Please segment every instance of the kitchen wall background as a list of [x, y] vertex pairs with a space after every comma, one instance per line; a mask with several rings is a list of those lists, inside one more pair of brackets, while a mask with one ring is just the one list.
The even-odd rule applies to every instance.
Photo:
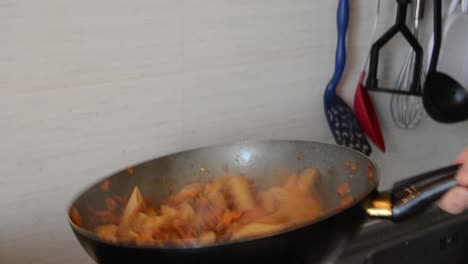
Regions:
[[[0, 172], [0, 263], [72, 264], [92, 263], [73, 237], [66, 220], [66, 207], [75, 194], [91, 182], [127, 165], [172, 152], [199, 146], [244, 140], [265, 139], [300, 139], [333, 142], [325, 122], [322, 105], [322, 92], [332, 73], [336, 35], [335, 16], [337, 1], [321, 0], [259, 0], [255, 1], [239, 0], [133, 0], [70, 1], [56, 0], [0, 0]], [[415, 173], [449, 163], [468, 141], [468, 124], [442, 125], [427, 119], [418, 129], [405, 131], [394, 127], [389, 112], [389, 94], [373, 94], [378, 108], [389, 152], [382, 154], [375, 147], [373, 156], [382, 167], [382, 187], [389, 187], [394, 181]], [[340, 91], [351, 104], [358, 76], [368, 51], [376, 1], [366, 0], [352, 0], [348, 63]], [[407, 47], [395, 41], [383, 57], [386, 84], [392, 85]], [[383, 1], [380, 33], [393, 22], [395, 11], [394, 1]], [[425, 19], [426, 39], [431, 27], [430, 19]]]

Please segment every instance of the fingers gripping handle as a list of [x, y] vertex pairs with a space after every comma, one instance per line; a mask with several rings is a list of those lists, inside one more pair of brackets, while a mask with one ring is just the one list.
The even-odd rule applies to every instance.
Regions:
[[400, 185], [392, 190], [392, 202], [393, 206], [392, 210], [393, 220], [402, 220], [416, 213], [421, 211], [429, 205], [436, 201], [449, 190], [458, 185], [458, 183], [454, 177], [461, 165], [457, 164], [429, 172], [406, 180], [405, 183]]

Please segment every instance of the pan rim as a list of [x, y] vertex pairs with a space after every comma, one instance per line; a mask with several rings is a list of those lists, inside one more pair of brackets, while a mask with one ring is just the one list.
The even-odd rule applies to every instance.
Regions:
[[71, 218], [70, 213], [75, 203], [84, 193], [97, 184], [112, 176], [125, 170], [125, 168], [117, 170], [89, 184], [79, 192], [73, 196], [67, 207], [67, 220], [73, 231], [77, 232], [88, 239], [111, 246], [133, 249], [174, 250], [172, 251], [185, 250], [210, 249], [218, 247], [229, 246], [242, 243], [265, 239], [302, 229], [325, 221], [334, 217], [345, 211], [358, 205], [376, 189], [380, 181], [380, 170], [375, 161], [368, 156], [354, 149], [341, 145], [324, 142], [305, 140], [272, 139], [270, 140], [253, 140], [239, 141], [231, 143], [224, 143], [201, 146], [189, 149], [169, 153], [140, 162], [134, 164], [126, 167], [136, 167], [152, 161], [180, 154], [204, 149], [253, 144], [290, 143], [305, 143], [325, 146], [329, 148], [334, 148], [346, 151], [351, 152], [368, 160], [373, 166], [375, 170], [374, 178], [369, 188], [358, 195], [352, 197], [353, 201], [345, 206], [336, 207], [328, 211], [328, 213], [316, 218], [312, 221], [281, 230], [281, 231], [262, 236], [240, 240], [223, 242], [204, 245], [200, 245], [196, 244], [188, 246], [171, 246], [149, 245], [137, 245], [133, 242], [110, 242], [99, 237], [96, 233], [75, 224]]

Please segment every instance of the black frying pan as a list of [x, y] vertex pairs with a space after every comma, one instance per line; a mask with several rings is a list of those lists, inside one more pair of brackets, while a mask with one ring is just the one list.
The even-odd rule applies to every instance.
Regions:
[[[375, 163], [366, 156], [354, 150], [341, 146], [305, 141], [261, 141], [201, 148], [174, 154], [159, 158], [133, 166], [133, 171], [123, 170], [97, 182], [77, 197], [72, 203], [69, 209], [69, 220], [72, 230], [87, 253], [98, 263], [206, 263], [316, 263], [337, 257], [368, 216], [400, 220], [419, 211], [436, 200], [449, 189], [458, 184], [453, 177], [459, 167], [455, 165], [421, 175], [398, 184], [391, 191], [384, 193], [377, 193], [379, 171]], [[254, 179], [257, 184], [261, 186], [272, 182], [272, 177], [280, 170], [300, 171], [310, 167], [316, 167], [320, 172], [319, 194], [326, 208], [317, 220], [284, 232], [249, 240], [193, 248], [142, 246], [137, 246], [130, 244], [113, 244], [100, 239], [91, 231], [95, 224], [89, 208], [105, 208], [105, 198], [112, 195], [129, 195], [135, 185], [139, 187], [143, 195], [151, 196], [156, 204], [171, 191], [194, 182], [206, 181], [214, 177], [226, 174], [227, 169], [233, 173], [245, 174]], [[345, 180], [349, 181], [354, 202], [344, 207], [341, 203], [343, 198], [337, 194], [337, 189]], [[70, 216], [72, 208], [80, 213], [84, 227], [77, 226]], [[105, 193], [101, 187], [105, 180], [110, 181], [110, 189]], [[349, 162], [357, 164], [356, 170], [352, 171], [345, 165]]]

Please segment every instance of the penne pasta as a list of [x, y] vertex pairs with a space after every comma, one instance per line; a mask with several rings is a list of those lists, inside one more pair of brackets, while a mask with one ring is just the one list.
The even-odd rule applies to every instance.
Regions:
[[[159, 206], [153, 206], [150, 199], [144, 199], [138, 187], [134, 188], [130, 197], [109, 196], [106, 200], [107, 210], [96, 210], [96, 215], [102, 224], [93, 230], [101, 238], [112, 243], [127, 242], [133, 242], [138, 245], [148, 245], [161, 246], [168, 245], [185, 247], [248, 239], [275, 233], [287, 228], [313, 220], [319, 215], [321, 208], [320, 198], [315, 189], [319, 181], [319, 172], [315, 169], [311, 168], [302, 171], [298, 175], [292, 174], [288, 176], [284, 184], [263, 190], [256, 189], [252, 180], [245, 176], [233, 174], [216, 178], [204, 184], [198, 183], [187, 185], [171, 195]], [[73, 222], [82, 222], [75, 211], [70, 212], [74, 215]]]
[[255, 204], [250, 184], [247, 178], [239, 175], [231, 175], [227, 183], [229, 190], [235, 205], [236, 209], [241, 210], [248, 210], [254, 208]]
[[285, 228], [284, 227], [283, 225], [277, 224], [276, 225], [272, 224], [268, 224], [252, 223], [254, 224], [249, 224], [241, 227], [240, 229], [233, 233], [233, 234], [231, 238], [233, 240], [242, 240], [257, 237], [275, 233], [280, 231]]
[[317, 184], [318, 184], [319, 178], [319, 171], [314, 168], [309, 168], [304, 170], [299, 174], [299, 176], [297, 182], [298, 187], [303, 191], [307, 191], [308, 190]]
[[122, 226], [126, 226], [130, 225], [132, 221], [140, 210], [144, 209], [144, 200], [138, 188], [139, 187], [135, 187], [124, 210], [122, 217], [121, 224]]

